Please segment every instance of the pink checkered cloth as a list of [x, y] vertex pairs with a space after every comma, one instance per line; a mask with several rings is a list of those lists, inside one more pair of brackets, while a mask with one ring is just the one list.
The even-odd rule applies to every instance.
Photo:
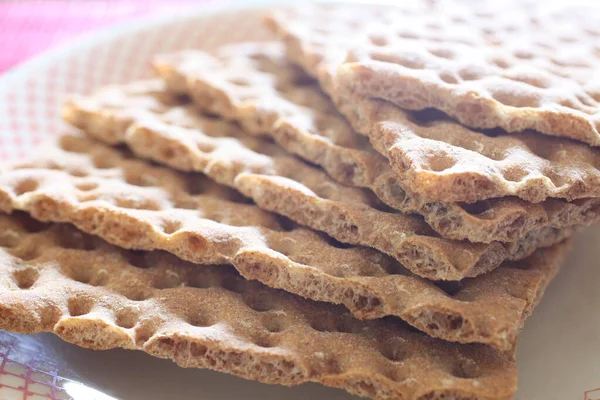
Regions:
[[0, 1], [0, 73], [42, 51], [61, 42], [85, 32], [107, 26], [113, 23], [120, 22], [152, 14], [163, 14], [181, 11], [185, 7], [209, 2], [211, 0], [177, 0], [173, 1], [163, 0], [36, 0]]

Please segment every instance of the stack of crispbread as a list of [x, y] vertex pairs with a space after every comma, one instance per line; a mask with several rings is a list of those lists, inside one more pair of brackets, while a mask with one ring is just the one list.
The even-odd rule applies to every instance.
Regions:
[[[64, 107], [65, 120], [81, 131], [65, 134], [28, 160], [4, 167], [0, 176], [0, 210], [1, 242], [0, 328], [21, 332], [53, 331], [66, 340], [92, 349], [129, 348], [172, 359], [184, 367], [206, 367], [265, 382], [291, 385], [312, 381], [374, 398], [433, 399], [511, 399], [516, 390], [515, 352], [518, 334], [567, 255], [571, 234], [599, 219], [600, 195], [600, 87], [593, 82], [600, 33], [591, 16], [575, 8], [556, 9], [535, 4], [424, 0], [400, 6], [348, 5], [312, 5], [273, 11], [265, 21], [281, 42], [239, 43], [208, 53], [196, 50], [156, 56], [155, 79], [108, 87], [90, 96], [75, 96]], [[569, 47], [569, 58], [555, 49]]]

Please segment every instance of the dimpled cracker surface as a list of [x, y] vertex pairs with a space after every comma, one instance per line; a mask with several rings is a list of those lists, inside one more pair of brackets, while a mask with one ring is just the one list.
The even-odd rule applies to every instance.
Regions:
[[[600, 198], [581, 199], [574, 202], [550, 199], [536, 205], [513, 197], [493, 199], [472, 205], [429, 200], [418, 194], [405, 189], [402, 179], [391, 168], [387, 160], [372, 148], [365, 137], [354, 132], [314, 81], [286, 60], [282, 45], [277, 43], [244, 43], [223, 47], [214, 55], [199, 51], [188, 51], [158, 56], [153, 64], [171, 91], [189, 94], [200, 109], [239, 122], [247, 133], [272, 137], [284, 149], [324, 168], [328, 174], [342, 184], [371, 188], [386, 205], [405, 212], [414, 212], [423, 215], [427, 223], [442, 236], [453, 239], [465, 239], [472, 242], [513, 241], [520, 239], [532, 230], [548, 226], [559, 228], [598, 221], [600, 214], [596, 211], [600, 205]], [[68, 105], [67, 117], [94, 107], [99, 110], [109, 104], [115, 104], [109, 100], [111, 90], [98, 93], [94, 104], [92, 99], [73, 101]], [[127, 104], [137, 103], [144, 92], [133, 92], [127, 100]], [[162, 93], [148, 90], [147, 94], [156, 97]], [[126, 96], [121, 96], [124, 108]]]
[[340, 307], [310, 301], [242, 279], [229, 265], [198, 267], [166, 253], [124, 251], [66, 225], [36, 223], [22, 215], [0, 215], [0, 275], [3, 283], [0, 287], [0, 328], [21, 333], [53, 332], [67, 341], [86, 348], [99, 349], [125, 348], [144, 351], [153, 356], [171, 359], [183, 367], [208, 368], [271, 384], [295, 385], [305, 382], [317, 382], [356, 394], [379, 399], [510, 399], [516, 390], [516, 367], [510, 356], [483, 345], [458, 345], [431, 338], [413, 330], [398, 320], [358, 321]]
[[[95, 137], [110, 143], [121, 141], [126, 143], [136, 154], [184, 171], [200, 171], [219, 182], [235, 188], [252, 199], [261, 207], [288, 217], [296, 222], [327, 233], [342, 242], [370, 246], [396, 258], [418, 275], [433, 279], [457, 280], [467, 276], [475, 276], [491, 269], [507, 258], [518, 259], [531, 254], [535, 248], [556, 243], [570, 234], [574, 227], [561, 229], [547, 228], [532, 232], [519, 241], [506, 244], [495, 242], [486, 245], [438, 238], [420, 217], [382, 211], [370, 206], [366, 200], [371, 192], [342, 186], [333, 181], [322, 171], [310, 166], [291, 156], [273, 143], [249, 136], [232, 124], [228, 126], [223, 120], [216, 120], [199, 114], [191, 107], [165, 107], [161, 112], [134, 106], [157, 102], [157, 97], [147, 96], [160, 82], [138, 82], [127, 88], [113, 86], [95, 97], [76, 100], [66, 107], [65, 115], [67, 120]], [[165, 97], [165, 93], [161, 91], [159, 97]]]
[[333, 5], [306, 7], [277, 14], [287, 39], [294, 48], [302, 52], [299, 56], [304, 65], [312, 67], [321, 62], [331, 62], [330, 70], [336, 70], [339, 82], [366, 96], [381, 98], [408, 109], [417, 110], [431, 107], [439, 109], [468, 126], [479, 128], [499, 127], [511, 133], [531, 129], [551, 135], [573, 138], [596, 146], [600, 145], [600, 81], [597, 71], [600, 65], [600, 30], [597, 26], [600, 8], [591, 6], [574, 6], [563, 2], [503, 1], [462, 1], [442, 0], [429, 7], [422, 1], [422, 7], [376, 7], [349, 5]]
[[505, 350], [513, 350], [519, 330], [556, 271], [564, 253], [565, 245], [540, 250], [527, 260], [505, 265], [487, 274], [459, 282], [435, 283], [415, 276], [391, 258], [369, 248], [342, 246], [315, 232], [294, 226], [288, 222], [253, 205], [241, 203], [238, 195], [198, 174], [186, 175], [160, 167], [153, 167], [140, 160], [124, 158], [127, 154], [102, 145], [83, 136], [73, 135], [61, 137], [58, 148], [45, 146], [40, 154], [31, 161], [4, 170], [0, 177], [0, 209], [6, 212], [22, 210], [43, 221], [70, 222], [89, 234], [95, 234], [120, 247], [141, 250], [165, 250], [185, 260], [201, 264], [232, 264], [244, 277], [315, 300], [346, 305], [358, 318], [372, 319], [395, 314], [430, 335], [461, 342], [483, 342]]
[[[572, 199], [600, 196], [600, 151], [567, 139], [550, 137], [526, 131], [508, 135], [498, 130], [478, 131], [470, 129], [450, 120], [439, 113], [425, 111], [418, 113], [403, 110], [386, 101], [374, 99], [359, 92], [353, 87], [340, 81], [338, 69], [334, 67], [348, 54], [342, 42], [353, 35], [338, 34], [348, 25], [367, 18], [369, 6], [362, 6], [363, 15], [352, 7], [336, 6], [308, 6], [292, 13], [284, 10], [274, 13], [266, 22], [285, 41], [289, 57], [319, 79], [322, 86], [329, 93], [357, 131], [368, 136], [376, 149], [387, 157], [393, 169], [402, 177], [406, 188], [433, 200], [473, 202], [494, 197], [517, 196], [532, 202], [539, 202], [549, 197]], [[327, 27], [329, 34], [313, 32], [325, 18], [333, 18], [331, 10], [335, 10], [334, 22]], [[353, 77], [352, 82], [367, 81], [362, 77]], [[474, 90], [456, 89], [472, 95]], [[419, 98], [419, 93], [411, 93], [411, 98]], [[561, 115], [560, 121], [568, 120], [567, 115]], [[463, 56], [462, 61], [472, 60]], [[434, 73], [425, 68], [423, 72]]]

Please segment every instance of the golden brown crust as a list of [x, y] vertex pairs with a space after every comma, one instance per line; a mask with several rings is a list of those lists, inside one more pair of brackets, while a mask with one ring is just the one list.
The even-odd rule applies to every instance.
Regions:
[[0, 329], [24, 333], [53, 332], [67, 341], [86, 348], [99, 349], [122, 348], [140, 350], [157, 357], [172, 359], [183, 367], [208, 368], [267, 383], [288, 385], [315, 382], [344, 389], [351, 393], [378, 399], [440, 399], [457, 398], [505, 400], [511, 398], [516, 389], [516, 366], [509, 356], [482, 345], [456, 345], [414, 331], [398, 320], [358, 321], [338, 306], [311, 302], [242, 278], [229, 266], [197, 266], [160, 251], [151, 253], [124, 251], [66, 225], [41, 225], [23, 215], [0, 215], [0, 312]]
[[[405, 79], [397, 74], [399, 68], [377, 75], [367, 69], [375, 64], [380, 70], [385, 63], [345, 63], [349, 48], [343, 44], [345, 37], [334, 29], [327, 33], [314, 34], [308, 26], [331, 14], [331, 8], [315, 6], [298, 13], [280, 12], [268, 19], [269, 25], [284, 39], [290, 58], [301, 65], [310, 73], [318, 77], [322, 85], [356, 129], [370, 138], [375, 148], [387, 157], [395, 171], [406, 176], [405, 183], [408, 189], [435, 200], [473, 202], [494, 197], [517, 196], [532, 202], [539, 202], [549, 197], [572, 199], [600, 196], [600, 152], [583, 144], [564, 139], [524, 132], [497, 136], [475, 131], [448, 120], [431, 119], [419, 120], [419, 116], [394, 106], [385, 101], [366, 98], [365, 93], [374, 94], [378, 89], [398, 93], [406, 93], [417, 109], [423, 108], [418, 102], [427, 101], [427, 91], [441, 89], [440, 95], [452, 86], [455, 93], [461, 93], [477, 103], [481, 112], [475, 112], [471, 106], [456, 107], [465, 111], [464, 115], [485, 119], [491, 112], [487, 109], [481, 111], [488, 100], [476, 88], [467, 90], [465, 85], [451, 85], [440, 80], [433, 66], [417, 70], [404, 68], [412, 74]], [[548, 120], [530, 127], [539, 129], [550, 122], [560, 130], [561, 124], [571, 128], [573, 134], [586, 133], [579, 120], [583, 114], [592, 127], [594, 115], [557, 105], [553, 99], [545, 108], [495, 108], [514, 111], [515, 118], [501, 118], [509, 125], [501, 127], [520, 132], [527, 127], [527, 121], [541, 121], [542, 116], [548, 116]], [[344, 24], [357, 20], [357, 14], [352, 12], [345, 14], [336, 10], [336, 15], [340, 14], [338, 28], [343, 29]], [[519, 95], [514, 86], [523, 84], [514, 80], [506, 85], [494, 83], [495, 87]], [[589, 93], [576, 91], [584, 102], [594, 101]], [[414, 77], [415, 71], [422, 72], [423, 76], [436, 78], [429, 82]], [[574, 91], [559, 102], [573, 103]], [[426, 106], [449, 110], [432, 102]], [[490, 79], [495, 82], [499, 75], [492, 74]], [[578, 108], [594, 109], [582, 103]], [[337, 51], [330, 51], [330, 45], [336, 46]], [[376, 51], [387, 51], [385, 45]]]
[[[284, 149], [324, 168], [328, 174], [342, 184], [369, 188], [387, 205], [400, 211], [421, 214], [432, 228], [446, 238], [488, 243], [494, 241], [511, 242], [523, 237], [530, 231], [548, 226], [560, 229], [571, 225], [596, 222], [600, 216], [596, 211], [600, 204], [600, 198], [583, 199], [574, 203], [550, 199], [536, 205], [517, 198], [499, 198], [473, 205], [430, 200], [405, 188], [402, 175], [397, 175], [391, 168], [386, 158], [376, 152], [365, 137], [357, 134], [337, 111], [315, 82], [286, 60], [282, 44], [264, 43], [244, 43], [222, 47], [214, 56], [200, 51], [187, 51], [159, 56], [154, 61], [154, 67], [172, 91], [189, 94], [200, 109], [239, 122], [248, 134], [270, 136]], [[96, 94], [95, 104], [71, 102], [69, 116], [85, 109], [105, 107], [107, 92]], [[133, 103], [140, 92], [128, 99]]]
[[[70, 135], [61, 137], [58, 146], [47, 145], [30, 161], [4, 169], [0, 175], [0, 211], [24, 210], [42, 221], [71, 222], [85, 232], [97, 235], [122, 248], [168, 251], [183, 259], [202, 264], [231, 263], [248, 279], [257, 279], [268, 285], [316, 300], [344, 304], [358, 317], [370, 319], [391, 315], [399, 316], [431, 335], [461, 342], [482, 342], [507, 350], [513, 349], [523, 322], [556, 272], [566, 251], [565, 245], [541, 251], [514, 268], [509, 264], [479, 277], [440, 287], [411, 273], [389, 257], [369, 248], [342, 246], [315, 232], [292, 225], [253, 205], [240, 203], [240, 196], [198, 174], [183, 174], [160, 167], [154, 167], [140, 160], [127, 158], [128, 154], [106, 146], [80, 135]], [[509, 251], [521, 255], [524, 251], [516, 246]]]
[[[563, 239], [576, 228], [570, 227], [563, 230], [548, 228], [531, 232], [521, 240], [511, 243], [474, 244], [464, 241], [453, 241], [437, 237], [419, 217], [382, 211], [371, 206], [370, 193], [361, 189], [342, 186], [331, 179], [323, 172], [292, 157], [276, 145], [248, 135], [227, 122], [198, 114], [190, 107], [165, 107], [158, 112], [136, 107], [135, 103], [146, 104], [145, 94], [160, 87], [160, 81], [137, 82], [129, 87], [112, 87], [96, 96], [73, 101], [66, 108], [65, 117], [73, 124], [93, 136], [109, 143], [120, 141], [126, 143], [137, 155], [154, 160], [179, 170], [203, 172], [218, 182], [235, 188], [252, 199], [262, 208], [279, 213], [301, 224], [327, 233], [341, 242], [369, 246], [394, 257], [415, 273], [426, 278], [456, 280], [481, 274], [496, 267], [505, 259], [520, 259], [532, 253], [536, 248], [550, 245]], [[123, 100], [119, 107], [113, 107], [117, 98]], [[136, 94], [128, 101], [127, 93]]]

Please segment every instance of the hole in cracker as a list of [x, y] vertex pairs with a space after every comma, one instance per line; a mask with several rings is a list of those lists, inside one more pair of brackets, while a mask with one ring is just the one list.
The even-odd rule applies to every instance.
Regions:
[[455, 52], [448, 48], [441, 47], [439, 48], [435, 48], [429, 49], [429, 52], [433, 55], [437, 57], [450, 60], [455, 58]]
[[145, 289], [140, 288], [133, 290], [129, 290], [125, 295], [129, 300], [134, 301], [143, 301], [149, 298], [149, 296], [146, 292]]
[[96, 189], [98, 186], [98, 184], [94, 182], [81, 182], [83, 183], [78, 183], [75, 188], [81, 191], [90, 191]]
[[371, 35], [369, 38], [370, 43], [376, 46], [384, 46], [388, 45], [388, 41], [386, 37], [383, 35]]
[[400, 371], [398, 369], [394, 368], [389, 368], [384, 371], [383, 374], [385, 377], [395, 382], [402, 382], [407, 380], [406, 376]]
[[406, 349], [404, 344], [398, 340], [391, 339], [389, 342], [383, 344], [380, 350], [382, 356], [391, 361], [395, 363], [405, 361], [408, 357], [408, 352]]
[[276, 315], [268, 314], [263, 319], [262, 323], [266, 330], [272, 333], [276, 333], [281, 332], [286, 329], [286, 324], [283, 319]]
[[453, 73], [444, 71], [439, 73], [439, 78], [444, 82], [450, 84], [455, 84], [459, 83], [459, 79]]
[[590, 96], [595, 102], [600, 102], [600, 90], [591, 90], [586, 92], [586, 94]]
[[479, 68], [475, 66], [470, 66], [462, 68], [458, 71], [458, 76], [462, 79], [466, 81], [476, 80], [480, 79], [484, 76], [483, 71]]
[[194, 235], [195, 236], [190, 236], [188, 239], [188, 246], [189, 250], [193, 253], [201, 253], [205, 251], [208, 247], [208, 241], [204, 238], [202, 236]]
[[110, 169], [116, 167], [117, 163], [117, 162], [114, 158], [107, 155], [95, 155], [92, 159], [93, 164], [95, 168], [100, 169]]
[[9, 229], [4, 230], [0, 231], [0, 247], [8, 248], [12, 248], [17, 246], [18, 245], [20, 241], [20, 237], [19, 233]]
[[476, 362], [467, 358], [463, 358], [465, 359], [458, 360], [453, 366], [450, 372], [454, 377], [464, 379], [473, 379], [481, 376], [481, 372]]
[[530, 91], [526, 92], [522, 91], [517, 95], [510, 87], [496, 87], [492, 92], [492, 98], [497, 101], [505, 105], [518, 108], [531, 107], [539, 107], [541, 103], [541, 96], [538, 92]]
[[250, 85], [250, 83], [246, 78], [238, 77], [236, 78], [228, 79], [228, 82], [234, 85], [242, 87], [245, 87]]
[[22, 181], [17, 184], [14, 189], [16, 195], [19, 196], [33, 191], [37, 189], [39, 185], [38, 182], [33, 179], [29, 178]]
[[263, 337], [263, 335], [256, 337], [254, 340], [254, 344], [255, 344], [260, 347], [265, 348], [269, 348], [276, 347], [278, 343], [278, 339], [275, 337], [268, 336], [264, 335]]
[[74, 170], [69, 170], [68, 172], [71, 176], [79, 178], [87, 177], [88, 175], [89, 174], [80, 169], [72, 169]]
[[24, 268], [26, 269], [21, 269], [13, 272], [13, 277], [19, 289], [26, 290], [31, 288], [39, 278], [39, 270], [32, 268]]
[[517, 74], [516, 72], [511, 74], [504, 74], [504, 78], [517, 82], [526, 84], [541, 89], [548, 88], [550, 85], [549, 81], [544, 77], [532, 75], [526, 75], [522, 73]]
[[136, 186], [145, 187], [149, 187], [156, 186], [160, 180], [156, 177], [150, 174], [140, 173], [131, 171], [126, 174], [125, 179], [127, 183]]
[[136, 344], [141, 345], [143, 345], [150, 340], [151, 337], [154, 336], [155, 332], [154, 328], [148, 325], [141, 325], [143, 326], [138, 326], [136, 330], [135, 331], [135, 340]]
[[174, 271], [170, 270], [164, 270], [163, 273], [157, 275], [153, 278], [152, 285], [155, 289], [161, 290], [175, 288], [181, 286], [183, 283], [183, 279], [181, 275]]
[[501, 58], [495, 58], [490, 61], [499, 68], [505, 69], [510, 67], [510, 63], [505, 59]]
[[418, 39], [418, 35], [416, 33], [408, 31], [397, 32], [397, 36], [404, 39]]
[[18, 257], [24, 261], [30, 261], [35, 259], [39, 257], [40, 256], [40, 252], [38, 247], [30, 247], [18, 253]]
[[74, 297], [69, 299], [67, 304], [68, 310], [70, 316], [75, 317], [81, 316], [89, 313], [93, 306], [93, 302], [89, 298], [83, 297]]
[[129, 329], [133, 328], [136, 324], [138, 319], [137, 315], [131, 310], [127, 309], [123, 309], [118, 312], [115, 321], [116, 325], [120, 327], [125, 329]]
[[199, 141], [196, 144], [197, 149], [201, 152], [204, 153], [210, 153], [216, 150], [216, 145], [212, 143]]
[[456, 160], [452, 157], [445, 154], [439, 153], [435, 156], [430, 158], [429, 161], [429, 170], [436, 172], [442, 172], [453, 167], [456, 163]]
[[143, 210], [159, 211], [161, 208], [156, 201], [152, 199], [134, 198], [128, 198], [118, 197], [114, 199], [114, 202], [117, 207], [130, 209]]
[[386, 53], [372, 52], [370, 55], [373, 60], [377, 61], [393, 63], [404, 67], [410, 69], [425, 69], [425, 62], [421, 58], [420, 54], [412, 54], [408, 53], [404, 54], [391, 54]]
[[519, 49], [514, 52], [514, 56], [519, 59], [525, 60], [529, 60], [535, 57], [535, 54], [531, 51], [527, 49]]
[[585, 111], [584, 109], [585, 105], [578, 101], [578, 99], [570, 98], [564, 98], [559, 101], [558, 104], [564, 107], [566, 107], [574, 110]]
[[321, 318], [317, 318], [311, 321], [310, 324], [311, 328], [317, 331], [322, 332], [334, 332], [335, 330], [333, 321], [329, 318], [321, 316]]
[[208, 313], [201, 311], [199, 311], [189, 316], [188, 321], [189, 324], [196, 327], [209, 327], [215, 325], [216, 322], [212, 320], [212, 319], [208, 314]]
[[275, 307], [271, 298], [268, 294], [265, 293], [260, 295], [252, 294], [244, 297], [243, 300], [246, 305], [253, 310], [259, 312], [264, 312], [272, 310]]
[[103, 269], [99, 269], [97, 270], [89, 268], [89, 266], [84, 263], [76, 266], [68, 272], [68, 276], [75, 281], [93, 286], [105, 286], [109, 280], [109, 276], [107, 271]]
[[512, 167], [503, 172], [503, 176], [507, 181], [514, 182], [518, 182], [528, 175], [528, 171], [525, 170], [519, 167]]
[[577, 100], [585, 106], [590, 107], [595, 107], [597, 106], [597, 102], [591, 96], [586, 93], [579, 93], [581, 94], [576, 94], [576, 96]]
[[168, 220], [166, 219], [162, 221], [161, 225], [161, 229], [165, 234], [170, 235], [181, 229], [182, 225], [183, 225], [181, 221], [173, 220]]

